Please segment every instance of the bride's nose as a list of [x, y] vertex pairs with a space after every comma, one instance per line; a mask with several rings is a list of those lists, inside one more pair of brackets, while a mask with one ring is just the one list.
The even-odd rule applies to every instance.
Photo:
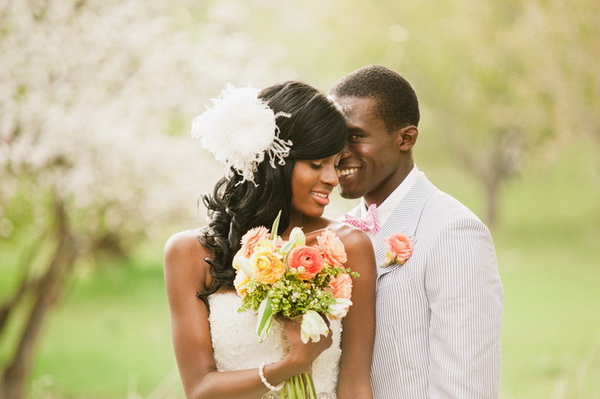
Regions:
[[323, 172], [321, 177], [321, 181], [326, 184], [330, 185], [334, 187], [338, 185], [339, 181], [337, 171], [334, 164], [332, 162], [331, 164], [327, 164], [325, 168], [323, 168]]

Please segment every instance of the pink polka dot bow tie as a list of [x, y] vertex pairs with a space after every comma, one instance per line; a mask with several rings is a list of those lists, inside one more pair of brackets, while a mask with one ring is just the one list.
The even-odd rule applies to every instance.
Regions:
[[375, 203], [369, 206], [367, 213], [364, 217], [356, 217], [349, 214], [345, 214], [343, 218], [343, 222], [347, 223], [364, 231], [365, 232], [371, 232], [375, 234], [379, 231], [379, 226], [377, 220], [377, 207]]

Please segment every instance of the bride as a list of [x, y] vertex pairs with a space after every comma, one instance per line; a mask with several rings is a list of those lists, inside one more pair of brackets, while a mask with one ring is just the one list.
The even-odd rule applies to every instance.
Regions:
[[[373, 398], [369, 379], [374, 331], [375, 263], [371, 241], [362, 231], [323, 216], [331, 192], [338, 183], [336, 166], [347, 137], [344, 117], [330, 100], [309, 85], [299, 82], [285, 82], [268, 87], [257, 94], [249, 88], [242, 89], [228, 88], [209, 111], [194, 120], [192, 131], [202, 139], [202, 144], [228, 167], [228, 173], [216, 185], [212, 194], [203, 196], [210, 220], [205, 228], [177, 233], [167, 241], [164, 256], [165, 280], [170, 312], [173, 344], [182, 384], [188, 398], [275, 398], [284, 381], [311, 368], [319, 398]], [[277, 330], [265, 341], [260, 344], [255, 332], [257, 316], [251, 312], [237, 312], [242, 302], [234, 288], [235, 270], [232, 266], [233, 255], [239, 250], [241, 237], [250, 229], [259, 226], [270, 228], [280, 209], [279, 235], [286, 241], [294, 227], [301, 227], [306, 237], [306, 245], [316, 244], [316, 237], [326, 229], [333, 231], [344, 244], [348, 259], [345, 265], [361, 275], [353, 281], [352, 304], [346, 318], [330, 321], [332, 333], [316, 342], [302, 343], [299, 323], [278, 316]], [[286, 337], [286, 351], [279, 338], [283, 333]]]

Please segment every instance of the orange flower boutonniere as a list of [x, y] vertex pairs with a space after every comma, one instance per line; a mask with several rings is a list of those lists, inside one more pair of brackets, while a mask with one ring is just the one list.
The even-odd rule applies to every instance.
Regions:
[[385, 254], [386, 262], [379, 267], [388, 267], [392, 265], [397, 264], [401, 266], [405, 264], [408, 259], [412, 256], [413, 250], [413, 244], [410, 238], [403, 234], [399, 233], [394, 233], [385, 238], [388, 249]]

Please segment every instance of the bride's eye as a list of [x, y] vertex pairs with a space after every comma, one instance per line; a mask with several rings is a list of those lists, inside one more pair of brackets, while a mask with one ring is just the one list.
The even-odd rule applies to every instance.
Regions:
[[316, 170], [321, 169], [323, 165], [323, 163], [309, 162], [310, 167]]

